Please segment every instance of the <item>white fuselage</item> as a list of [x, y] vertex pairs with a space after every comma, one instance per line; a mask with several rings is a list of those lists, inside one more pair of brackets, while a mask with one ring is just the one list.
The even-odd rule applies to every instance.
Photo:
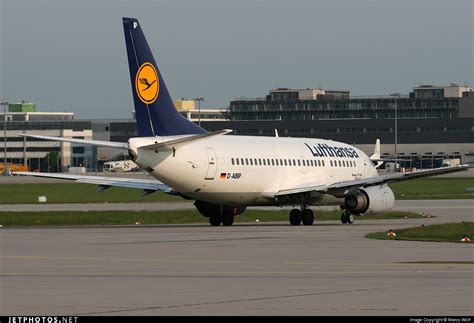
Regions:
[[[128, 143], [137, 156], [135, 162], [157, 179], [184, 195], [210, 203], [235, 206], [268, 205], [281, 205], [273, 197], [276, 192], [300, 187], [322, 185], [376, 176], [377, 172], [368, 156], [360, 150], [350, 145], [330, 140], [301, 138], [240, 136], [228, 136], [222, 135], [204, 138], [178, 144], [173, 147], [163, 147], [156, 150], [139, 149], [143, 146], [178, 138], [184, 136], [148, 138], [131, 138]], [[336, 200], [328, 195], [315, 195], [313, 204], [339, 204]]]

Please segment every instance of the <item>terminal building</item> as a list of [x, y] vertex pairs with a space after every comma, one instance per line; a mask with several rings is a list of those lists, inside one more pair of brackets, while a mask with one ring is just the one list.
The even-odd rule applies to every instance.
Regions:
[[[348, 90], [306, 89], [281, 88], [272, 90], [263, 98], [241, 98], [230, 101], [228, 109], [201, 109], [198, 101], [181, 99], [174, 102], [179, 113], [207, 130], [234, 129], [233, 135], [275, 136], [275, 129], [280, 136], [332, 139], [354, 145], [368, 154], [372, 153], [376, 139], [380, 139], [382, 157], [390, 159], [395, 159], [395, 136], [397, 140], [397, 159], [402, 167], [430, 168], [440, 166], [448, 160], [456, 160], [474, 167], [474, 95], [471, 87], [453, 84], [446, 86], [420, 85], [407, 95], [395, 94], [382, 96], [351, 96]], [[4, 128], [4, 118], [6, 117], [6, 131], [7, 163], [24, 164], [31, 170], [52, 171], [49, 153], [56, 153], [60, 170], [67, 171], [68, 167], [85, 167], [89, 170], [100, 171], [105, 161], [129, 159], [126, 151], [115, 149], [39, 140], [18, 136], [24, 133], [51, 136], [64, 136], [85, 139], [125, 142], [131, 137], [137, 136], [135, 118], [110, 120], [75, 120], [73, 112], [37, 112], [34, 104], [22, 102], [18, 104], [10, 104], [6, 115], [0, 118], [0, 130]]]
[[[474, 94], [471, 87], [452, 84], [447, 86], [420, 85], [407, 95], [395, 94], [382, 96], [351, 96], [348, 91], [331, 91], [320, 89], [297, 89], [281, 88], [271, 90], [269, 94], [262, 98], [240, 98], [230, 102], [228, 128], [235, 129], [235, 134], [246, 135], [274, 135], [276, 128], [280, 136], [302, 137], [330, 139], [354, 145], [371, 155], [376, 138], [381, 140], [381, 148], [384, 158], [395, 158], [395, 137], [397, 137], [397, 157], [402, 167], [428, 168], [443, 165], [443, 160], [457, 159], [474, 167]], [[209, 127], [215, 130], [215, 124]]]
[[66, 169], [72, 166], [81, 166], [86, 167], [94, 164], [96, 159], [96, 150], [89, 146], [81, 146], [69, 143], [62, 143], [31, 138], [21, 137], [24, 133], [48, 136], [61, 136], [84, 139], [93, 139], [93, 133], [90, 121], [75, 121], [73, 112], [37, 112], [34, 103], [23, 102], [8, 105], [8, 110], [0, 119], [0, 128], [7, 134], [0, 137], [3, 155], [0, 161], [4, 161], [5, 146], [6, 142], [6, 163], [27, 166], [29, 170], [33, 171], [37, 170], [46, 171]]

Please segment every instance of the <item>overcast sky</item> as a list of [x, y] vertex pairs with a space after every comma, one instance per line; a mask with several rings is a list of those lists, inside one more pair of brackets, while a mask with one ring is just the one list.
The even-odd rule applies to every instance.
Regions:
[[295, 88], [318, 87], [349, 90], [355, 95], [384, 95], [394, 91], [406, 94], [420, 83], [441, 85], [453, 83], [473, 83], [473, 0], [403, 0], [399, 1], [377, 0], [252, 1], [234, 0], [113, 1], [95, 0], [0, 0], [0, 99], [12, 102], [24, 100], [37, 103], [39, 111], [73, 111], [77, 118], [129, 118], [133, 107], [121, 17], [138, 17], [171, 94], [175, 98], [206, 97], [202, 107], [225, 107], [235, 97], [263, 97], [273, 87], [290, 87]]

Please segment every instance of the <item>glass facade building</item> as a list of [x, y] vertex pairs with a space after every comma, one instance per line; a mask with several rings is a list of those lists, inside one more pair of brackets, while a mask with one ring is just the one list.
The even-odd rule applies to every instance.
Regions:
[[339, 91], [331, 91], [339, 95], [333, 95], [329, 90], [324, 94], [319, 94], [309, 98], [300, 93], [309, 90], [273, 90], [264, 98], [258, 98], [248, 99], [242, 98], [231, 101], [229, 111], [230, 120], [234, 121], [255, 120], [318, 120], [341, 119], [395, 119], [395, 110], [397, 110], [397, 119], [425, 119], [436, 118], [441, 119], [458, 117], [461, 103], [469, 91], [460, 92], [460, 96], [447, 96], [443, 87], [430, 87], [426, 86], [422, 88], [415, 88], [413, 92], [405, 96], [349, 96], [349, 92]]

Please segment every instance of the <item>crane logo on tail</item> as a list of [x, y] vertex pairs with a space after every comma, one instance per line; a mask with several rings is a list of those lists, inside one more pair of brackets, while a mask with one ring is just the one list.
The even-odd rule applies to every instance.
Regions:
[[152, 104], [157, 99], [159, 92], [159, 80], [157, 72], [154, 66], [148, 62], [144, 62], [140, 67], [136, 75], [135, 84], [135, 88], [138, 96], [141, 101], [146, 104]]

